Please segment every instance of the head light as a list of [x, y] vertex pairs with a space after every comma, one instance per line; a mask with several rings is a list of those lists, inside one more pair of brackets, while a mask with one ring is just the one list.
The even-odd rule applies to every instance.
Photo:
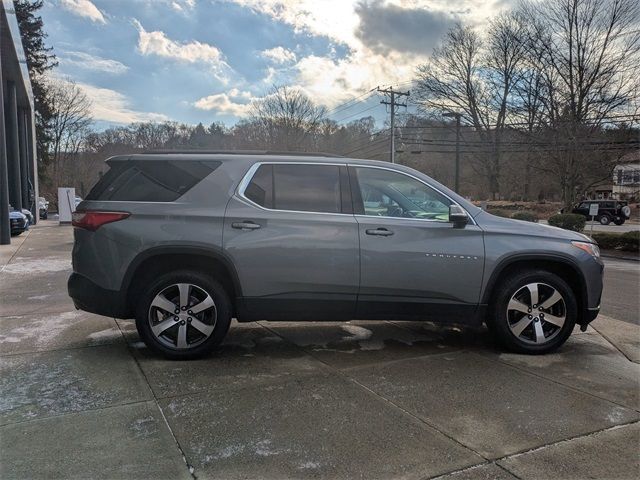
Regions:
[[594, 244], [585, 242], [575, 241], [571, 241], [572, 245], [584, 251], [589, 254], [595, 258], [600, 258], [600, 251], [598, 246]]

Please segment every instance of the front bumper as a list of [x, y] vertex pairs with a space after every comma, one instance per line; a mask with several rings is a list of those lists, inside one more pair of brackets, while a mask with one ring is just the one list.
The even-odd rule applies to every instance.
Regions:
[[126, 295], [124, 292], [106, 289], [99, 286], [87, 278], [75, 272], [71, 274], [68, 283], [68, 292], [76, 308], [88, 312], [110, 317], [125, 319], [132, 318], [132, 312], [128, 304]]
[[10, 224], [11, 232], [12, 234], [16, 233], [20, 233], [26, 231], [28, 228], [28, 222], [24, 219], [19, 219], [14, 218], [10, 219]]

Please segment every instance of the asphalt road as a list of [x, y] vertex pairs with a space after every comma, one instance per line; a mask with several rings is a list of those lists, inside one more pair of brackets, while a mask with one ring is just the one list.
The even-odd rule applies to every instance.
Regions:
[[640, 325], [640, 262], [629, 261], [605, 258], [604, 288], [601, 309], [602, 314], [627, 322]]

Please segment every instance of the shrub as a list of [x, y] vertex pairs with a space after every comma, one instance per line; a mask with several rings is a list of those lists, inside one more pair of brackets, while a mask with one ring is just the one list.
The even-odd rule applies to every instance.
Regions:
[[615, 233], [593, 232], [592, 237], [602, 249], [614, 249], [626, 251], [636, 251], [640, 250], [640, 231], [633, 231], [622, 234]]
[[508, 218], [512, 217], [511, 216], [511, 212], [507, 210], [501, 209], [491, 209], [486, 211], [491, 214], [494, 215], [501, 217]]
[[518, 220], [521, 220], [531, 222], [537, 222], [538, 218], [535, 212], [527, 211], [521, 211], [514, 213], [511, 218]]
[[550, 225], [578, 232], [582, 232], [584, 228], [586, 223], [586, 219], [584, 216], [577, 214], [557, 214], [550, 217], [548, 221]]
[[636, 251], [640, 250], [640, 231], [630, 231], [621, 235], [620, 249], [628, 251]]
[[591, 236], [598, 244], [601, 249], [615, 249], [619, 246], [621, 239], [621, 235], [614, 233], [594, 232]]

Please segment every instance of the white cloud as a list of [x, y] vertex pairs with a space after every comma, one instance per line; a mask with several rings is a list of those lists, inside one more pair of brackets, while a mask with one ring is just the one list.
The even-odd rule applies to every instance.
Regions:
[[282, 64], [296, 61], [296, 54], [292, 51], [285, 48], [281, 46], [278, 46], [273, 48], [261, 51], [261, 56], [270, 60], [275, 63]]
[[234, 88], [229, 91], [204, 97], [198, 100], [194, 104], [195, 107], [201, 110], [214, 111], [218, 113], [240, 117], [244, 116], [248, 114], [251, 102], [254, 98], [250, 92], [238, 90]]
[[60, 63], [63, 65], [71, 65], [75, 67], [89, 70], [98, 71], [110, 74], [117, 75], [122, 74], [128, 71], [129, 67], [118, 61], [110, 59], [106, 59], [101, 57], [92, 55], [84, 52], [74, 51], [64, 51], [62, 55], [59, 56]]
[[[348, 47], [348, 54], [338, 59], [334, 53], [324, 56], [311, 55], [301, 58], [287, 71], [268, 68], [266, 81], [275, 79], [281, 84], [284, 77], [307, 93], [317, 102], [330, 107], [361, 94], [376, 86], [400, 85], [405, 89], [407, 81], [414, 77], [416, 66], [426, 61], [433, 45], [425, 45], [424, 52], [414, 47], [413, 52], [399, 51], [407, 48], [402, 42], [390, 41], [382, 47], [374, 44], [367, 45], [361, 30], [363, 18], [358, 14], [368, 3], [358, 1], [334, 0], [227, 0], [291, 26], [297, 32], [323, 37]], [[381, 9], [388, 7], [394, 14], [412, 16], [421, 9], [431, 12], [435, 18], [455, 17], [474, 25], [482, 27], [490, 17], [506, 6], [504, 0], [389, 0], [378, 0], [369, 3]]]
[[195, 5], [195, 0], [172, 0], [171, 5], [173, 9], [179, 12], [184, 12], [193, 9]]
[[113, 90], [82, 83], [77, 83], [78, 87], [83, 91], [92, 102], [91, 113], [94, 120], [100, 120], [117, 123], [126, 123], [150, 121], [164, 121], [169, 119], [166, 115], [158, 113], [146, 112], [142, 112], [131, 109], [129, 101], [127, 97], [119, 92]]
[[181, 43], [168, 38], [164, 32], [160, 31], [147, 32], [144, 28], [138, 21], [134, 19], [134, 23], [139, 32], [138, 47], [139, 52], [144, 55], [153, 55], [187, 63], [202, 63], [206, 64], [213, 69], [215, 75], [222, 81], [228, 81], [229, 75], [233, 71], [227, 63], [221, 51], [213, 45], [197, 41], [193, 41], [188, 43]]
[[352, 44], [354, 40], [354, 32], [358, 22], [357, 16], [354, 12], [355, 3], [345, 0], [227, 0], [293, 26], [296, 31], [329, 37], [333, 40], [341, 43]]
[[90, 0], [60, 0], [60, 4], [63, 8], [76, 15], [89, 19], [94, 22], [105, 24], [106, 22], [104, 15]]

